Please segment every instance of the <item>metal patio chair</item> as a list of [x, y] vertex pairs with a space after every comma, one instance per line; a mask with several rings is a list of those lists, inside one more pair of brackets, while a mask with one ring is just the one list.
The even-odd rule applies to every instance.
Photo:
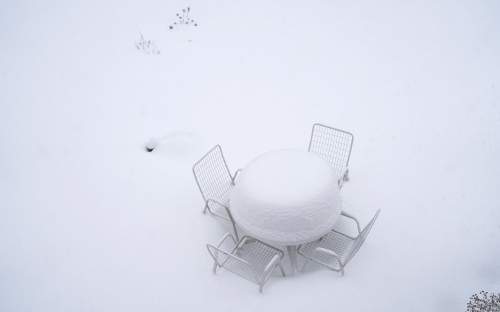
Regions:
[[344, 273], [344, 268], [355, 255], [363, 244], [372, 228], [380, 212], [379, 208], [369, 223], [361, 230], [358, 220], [351, 215], [345, 212], [341, 212], [341, 215], [354, 221], [357, 229], [358, 235], [354, 237], [338, 231], [334, 229], [318, 240], [301, 246], [298, 249], [298, 254], [305, 258], [305, 261], [302, 268], [303, 271], [307, 264], [311, 261], [323, 266], [333, 271], [340, 272], [342, 276]]
[[[244, 278], [259, 285], [259, 292], [262, 293], [264, 285], [278, 266], [282, 275], [285, 276], [285, 273], [281, 264], [284, 254], [281, 250], [249, 236], [244, 236], [241, 240], [237, 241], [230, 233], [226, 233], [217, 245], [207, 244], [207, 248], [214, 261], [213, 268], [213, 273], [216, 274], [218, 268], [223, 268]], [[223, 248], [224, 243], [230, 248]], [[227, 243], [228, 239], [230, 240], [228, 245]]]
[[317, 123], [315, 123], [312, 128], [308, 151], [316, 154], [331, 164], [337, 172], [339, 177], [339, 187], [342, 187], [343, 183], [349, 181], [349, 172], [348, 167], [353, 143], [354, 137], [352, 133]]
[[193, 165], [192, 170], [197, 184], [205, 203], [203, 213], [209, 212], [212, 215], [227, 221], [231, 223], [236, 237], [238, 237], [235, 223], [229, 208], [229, 200], [228, 195], [230, 190], [235, 184], [235, 180], [238, 174], [242, 170], [238, 169], [233, 176], [231, 174], [220, 145], [216, 145], [211, 149], [199, 160]]

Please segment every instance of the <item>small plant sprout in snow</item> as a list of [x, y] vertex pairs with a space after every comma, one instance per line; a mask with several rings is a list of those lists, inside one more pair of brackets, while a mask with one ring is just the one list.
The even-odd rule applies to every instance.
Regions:
[[480, 293], [472, 296], [467, 304], [467, 312], [500, 312], [500, 294], [491, 293], [491, 294], [485, 291], [480, 291]]
[[158, 146], [159, 140], [155, 138], [152, 138], [146, 143], [145, 148], [147, 152], [152, 152]]
[[160, 50], [159, 50], [154, 42], [154, 41], [145, 39], [142, 33], [140, 33], [140, 38], [139, 40], [135, 42], [135, 45], [138, 50], [143, 52], [147, 54], [151, 54], [156, 55], [160, 54]]
[[196, 27], [198, 26], [197, 22], [189, 16], [191, 11], [189, 6], [184, 9], [183, 8], [181, 13], [177, 13], [176, 15], [177, 21], [172, 24], [169, 27], [170, 30], [174, 29], [174, 26], [181, 25], [192, 25]]

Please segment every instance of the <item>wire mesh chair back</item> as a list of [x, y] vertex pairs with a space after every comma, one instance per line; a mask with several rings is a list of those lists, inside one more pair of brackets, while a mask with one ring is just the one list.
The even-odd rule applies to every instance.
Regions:
[[352, 133], [317, 123], [314, 123], [312, 130], [308, 150], [318, 155], [322, 158], [327, 161], [341, 174], [348, 167], [354, 138]]
[[230, 172], [223, 154], [220, 145], [216, 145], [211, 149], [198, 161], [193, 165], [193, 172], [196, 182], [205, 201], [212, 199], [225, 204], [227, 193], [231, 187], [232, 179]]
[[229, 271], [238, 275], [250, 281], [258, 284], [259, 282], [257, 273], [247, 261], [229, 252], [215, 246], [207, 244], [207, 249], [217, 265], [217, 266], [222, 267]]
[[[216, 272], [218, 267], [222, 267], [231, 272], [259, 285], [259, 291], [261, 292], [264, 285], [269, 278], [276, 267], [278, 266], [283, 276], [286, 276], [280, 262], [284, 256], [283, 251], [254, 238], [245, 235], [241, 240], [237, 241], [228, 232], [217, 245], [207, 244], [207, 248], [214, 261], [213, 271]], [[232, 241], [233, 245], [225, 248], [220, 247], [227, 241]]]
[[353, 246], [350, 252], [346, 258], [345, 263], [349, 262], [355, 255], [363, 244], [368, 236], [380, 212], [380, 208], [375, 214], [374, 216], [361, 232], [356, 238], [353, 243]]

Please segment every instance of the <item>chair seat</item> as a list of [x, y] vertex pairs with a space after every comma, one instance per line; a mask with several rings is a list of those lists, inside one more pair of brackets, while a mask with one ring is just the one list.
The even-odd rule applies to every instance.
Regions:
[[263, 272], [265, 268], [275, 255], [280, 255], [276, 250], [261, 242], [257, 240], [251, 238], [247, 238], [243, 245], [237, 249], [236, 254], [239, 257], [249, 262], [253, 269], [259, 272]]
[[221, 195], [219, 198], [215, 199], [209, 198], [223, 205], [223, 206], [222, 206], [211, 201], [208, 202], [209, 207], [211, 212], [218, 216], [224, 216], [224, 219], [226, 219], [227, 213], [225, 210], [224, 206], [228, 207], [230, 207], [229, 195], [232, 189], [232, 186], [228, 191]]
[[[240, 241], [236, 241], [233, 236], [228, 233], [223, 238], [217, 246], [213, 245], [207, 244], [207, 248], [214, 261], [214, 273], [216, 273], [217, 268], [221, 267], [259, 285], [259, 291], [261, 292], [264, 285], [277, 266], [280, 270], [282, 275], [286, 276], [281, 265], [281, 261], [284, 255], [283, 251], [256, 239], [248, 236], [243, 237]], [[220, 247], [229, 239], [233, 242], [232, 246], [227, 246], [223, 249]]]
[[301, 255], [305, 258], [304, 269], [309, 261], [313, 261], [330, 269], [331, 270], [340, 272], [343, 276], [346, 264], [352, 259], [366, 239], [372, 228], [380, 212], [379, 208], [369, 223], [361, 230], [358, 222], [356, 218], [344, 211], [341, 212], [341, 215], [354, 221], [358, 230], [358, 234], [356, 237], [352, 237], [339, 231], [334, 229], [320, 239], [311, 243], [306, 244], [299, 247], [298, 252]]
[[351, 251], [353, 248], [355, 240], [345, 235], [335, 231], [331, 231], [326, 235], [319, 240], [303, 245], [300, 249], [302, 255], [308, 258], [314, 259], [329, 265], [336, 267], [340, 269], [338, 262], [332, 256], [322, 252], [317, 252], [316, 249], [318, 247], [333, 251], [339, 256], [343, 264], [345, 264]]

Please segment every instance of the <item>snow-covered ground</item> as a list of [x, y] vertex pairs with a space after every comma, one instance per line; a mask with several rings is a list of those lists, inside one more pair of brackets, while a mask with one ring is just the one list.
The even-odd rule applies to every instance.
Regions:
[[[6, 1], [0, 3], [0, 225], [0, 311], [284, 311], [463, 311], [470, 294], [482, 289], [500, 292], [500, 3], [496, 1], [202, 1]], [[212, 146], [220, 142], [233, 171], [265, 151], [282, 148], [306, 148], [312, 122], [318, 121], [354, 132], [355, 139], [351, 163], [351, 180], [341, 192], [347, 209], [366, 223], [378, 207], [383, 210], [367, 242], [347, 268], [345, 277], [317, 268], [292, 277], [271, 279], [261, 296], [255, 285], [224, 271], [214, 277], [205, 243], [215, 241], [228, 229], [202, 213], [202, 201], [191, 173], [191, 164]], [[189, 5], [198, 26], [169, 27], [178, 11]], [[161, 52], [157, 55], [144, 54], [134, 47], [141, 34]], [[145, 153], [143, 146], [151, 137], [165, 137], [155, 153]]]

